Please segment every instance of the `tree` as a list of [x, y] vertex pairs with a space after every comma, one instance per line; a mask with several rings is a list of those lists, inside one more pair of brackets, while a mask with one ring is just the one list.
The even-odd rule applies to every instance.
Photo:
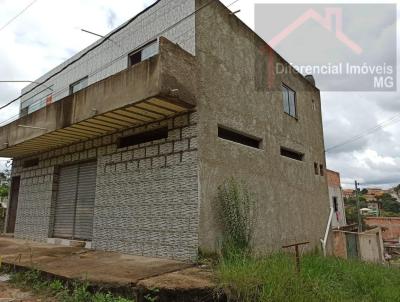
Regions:
[[400, 184], [398, 185], [395, 187], [394, 186], [394, 191], [399, 199], [400, 197]]
[[364, 194], [368, 194], [368, 190], [365, 188], [361, 190], [361, 194], [366, 195]]
[[2, 199], [8, 196], [9, 189], [8, 185], [3, 185], [1, 186], [0, 187], [0, 198]]
[[378, 197], [378, 199], [382, 204], [382, 206], [383, 210], [387, 212], [400, 213], [400, 203], [394, 198], [389, 194], [386, 193], [381, 196]]
[[[356, 197], [348, 197], [350, 198], [345, 198], [345, 204], [350, 206], [351, 207], [356, 207], [357, 205], [357, 201]], [[359, 195], [360, 207], [360, 208], [364, 208], [367, 207], [366, 199], [364, 197], [360, 196]]]

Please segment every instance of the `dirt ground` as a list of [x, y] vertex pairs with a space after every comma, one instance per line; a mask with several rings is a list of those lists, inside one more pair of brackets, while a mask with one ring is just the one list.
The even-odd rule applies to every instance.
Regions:
[[24, 291], [20, 289], [16, 288], [12, 285], [8, 283], [0, 281], [0, 301], [3, 302], [37, 302], [41, 301], [42, 302], [47, 302], [54, 301], [53, 299], [49, 299], [42, 297], [38, 297], [27, 291]]

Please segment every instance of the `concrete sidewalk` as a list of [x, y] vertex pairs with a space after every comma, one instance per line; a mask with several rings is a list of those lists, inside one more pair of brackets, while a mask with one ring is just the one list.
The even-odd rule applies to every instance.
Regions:
[[15, 265], [26, 268], [34, 268], [60, 278], [76, 280], [85, 280], [91, 285], [109, 288], [156, 288], [169, 291], [174, 290], [187, 292], [192, 290], [196, 292], [213, 290], [214, 286], [212, 279], [212, 273], [201, 269], [191, 264], [172, 260], [135, 256], [110, 252], [97, 251], [80, 248], [46, 244], [9, 238], [0, 237], [0, 255], [4, 264]]

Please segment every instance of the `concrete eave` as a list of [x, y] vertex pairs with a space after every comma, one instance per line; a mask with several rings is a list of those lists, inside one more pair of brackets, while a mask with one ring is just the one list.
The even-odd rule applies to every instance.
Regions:
[[185, 51], [165, 38], [161, 37], [159, 54], [127, 69], [91, 85], [77, 93], [73, 94], [0, 128], [0, 157], [22, 157], [31, 155], [55, 148], [115, 132], [124, 129], [164, 119], [191, 109], [196, 106], [196, 85], [195, 58]]

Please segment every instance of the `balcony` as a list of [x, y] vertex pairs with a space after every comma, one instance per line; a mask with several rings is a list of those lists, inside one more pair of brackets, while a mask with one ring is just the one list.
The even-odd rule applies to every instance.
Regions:
[[101, 136], [129, 128], [164, 119], [192, 109], [196, 106], [196, 85], [195, 58], [190, 54], [165, 38], [161, 37], [158, 54], [127, 69], [91, 85], [84, 89], [23, 117], [11, 123], [0, 128], [0, 157], [9, 157], [16, 158], [28, 156], [52, 149]]

